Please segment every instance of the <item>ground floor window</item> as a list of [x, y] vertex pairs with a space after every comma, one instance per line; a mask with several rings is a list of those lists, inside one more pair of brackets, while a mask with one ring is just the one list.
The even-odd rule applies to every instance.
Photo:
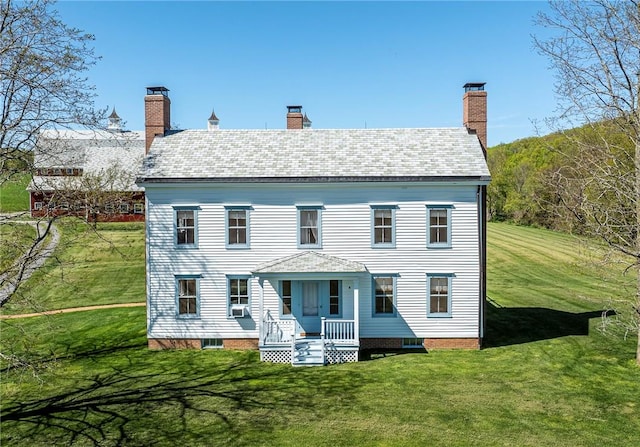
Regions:
[[178, 308], [177, 310], [178, 316], [185, 317], [194, 317], [198, 315], [199, 278], [193, 277], [177, 277], [177, 294]]
[[228, 286], [227, 290], [228, 302], [228, 316], [233, 317], [243, 317], [247, 316], [250, 297], [249, 278], [248, 276], [244, 277], [228, 277]]
[[396, 286], [395, 281], [395, 277], [391, 276], [377, 276], [373, 278], [374, 282], [374, 316], [395, 316], [395, 290]]
[[427, 274], [427, 285], [428, 296], [427, 313], [430, 317], [451, 317], [451, 288], [452, 274]]

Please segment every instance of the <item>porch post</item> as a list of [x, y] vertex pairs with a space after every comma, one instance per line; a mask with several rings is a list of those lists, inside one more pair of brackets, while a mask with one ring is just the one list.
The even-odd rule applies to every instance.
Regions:
[[354, 309], [354, 337], [359, 344], [359, 279], [355, 278], [353, 283], [354, 291], [353, 295], [354, 305], [353, 303]]
[[263, 346], [264, 334], [264, 306], [263, 302], [264, 298], [264, 279], [259, 277], [259, 284], [260, 288], [259, 293], [259, 313], [258, 324], [259, 342], [259, 346]]

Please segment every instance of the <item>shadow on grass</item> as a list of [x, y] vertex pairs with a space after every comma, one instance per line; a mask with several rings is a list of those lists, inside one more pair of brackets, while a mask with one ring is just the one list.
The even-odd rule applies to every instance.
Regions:
[[486, 310], [487, 325], [485, 338], [483, 342], [483, 347], [495, 347], [512, 345], [557, 338], [573, 335], [589, 335], [589, 319], [603, 316], [604, 310], [579, 313], [574, 313], [547, 308], [534, 308], [502, 307], [489, 301]]
[[[295, 369], [289, 366], [259, 363], [254, 356], [238, 354], [237, 362], [205, 366], [189, 364], [182, 359], [180, 366], [166, 372], [136, 373], [135, 361], [127, 368], [112, 368], [110, 372], [80, 379], [71, 388], [52, 396], [2, 405], [3, 441], [37, 445], [157, 445], [250, 445], [265, 441], [274, 428], [285, 426], [288, 419], [301, 414], [314, 417], [348, 403], [355, 398], [360, 380], [356, 373], [334, 368]], [[155, 369], [162, 370], [163, 362]]]

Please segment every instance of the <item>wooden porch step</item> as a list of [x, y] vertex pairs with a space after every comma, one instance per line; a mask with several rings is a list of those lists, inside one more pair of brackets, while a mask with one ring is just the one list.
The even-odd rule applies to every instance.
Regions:
[[292, 363], [293, 366], [323, 366], [325, 363], [324, 346], [321, 340], [311, 339], [302, 339], [295, 342]]

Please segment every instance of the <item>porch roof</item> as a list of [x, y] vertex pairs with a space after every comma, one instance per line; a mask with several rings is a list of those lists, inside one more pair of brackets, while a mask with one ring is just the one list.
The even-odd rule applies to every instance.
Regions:
[[293, 255], [273, 260], [260, 265], [251, 273], [257, 275], [290, 273], [361, 273], [367, 271], [366, 266], [361, 263], [320, 253], [313, 251], [305, 251]]

